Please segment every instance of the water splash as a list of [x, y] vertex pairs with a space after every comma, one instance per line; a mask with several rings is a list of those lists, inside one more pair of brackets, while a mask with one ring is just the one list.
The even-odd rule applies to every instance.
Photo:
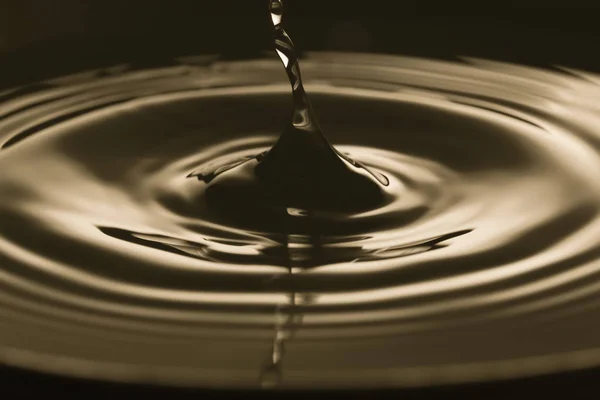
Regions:
[[257, 156], [247, 156], [238, 160], [229, 160], [227, 164], [215, 165], [212, 169], [190, 175], [210, 184], [207, 190], [208, 201], [215, 211], [233, 218], [240, 218], [238, 222], [242, 223], [251, 215], [256, 216], [256, 222], [252, 224], [254, 229], [262, 225], [264, 220], [280, 221], [287, 218], [282, 209], [293, 208], [316, 211], [343, 212], [376, 209], [389, 200], [383, 190], [390, 182], [383, 173], [374, 171], [334, 149], [324, 135], [304, 88], [298, 58], [293, 42], [283, 27], [284, 1], [269, 1], [269, 8], [274, 26], [274, 41], [276, 51], [283, 64], [292, 88], [293, 108], [292, 116], [273, 147]]

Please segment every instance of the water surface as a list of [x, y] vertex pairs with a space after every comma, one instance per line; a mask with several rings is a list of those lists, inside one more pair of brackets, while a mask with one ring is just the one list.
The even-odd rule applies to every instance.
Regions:
[[179, 66], [138, 71], [124, 66], [79, 74], [0, 93], [0, 362], [31, 369], [116, 380], [217, 387], [391, 387], [495, 379], [600, 365], [597, 293], [600, 289], [599, 144], [598, 75], [559, 68], [545, 70], [475, 59], [452, 62], [371, 54], [315, 53], [302, 62], [306, 88], [328, 138], [338, 151], [388, 181], [383, 190], [387, 200], [374, 209], [333, 212], [287, 207], [278, 218], [263, 219], [257, 210], [241, 209], [236, 215], [215, 212], [206, 199], [207, 182], [194, 178], [269, 150], [289, 121], [292, 98], [280, 64], [272, 58], [227, 63], [204, 57], [181, 59]]

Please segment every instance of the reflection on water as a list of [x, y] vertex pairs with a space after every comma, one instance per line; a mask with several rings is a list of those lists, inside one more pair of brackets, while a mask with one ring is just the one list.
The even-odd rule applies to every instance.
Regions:
[[246, 206], [220, 213], [210, 206], [206, 190], [219, 179], [189, 179], [211, 173], [234, 176], [242, 159], [248, 169], [259, 162], [255, 157], [270, 148], [287, 122], [292, 100], [279, 63], [272, 59], [195, 65], [188, 60], [164, 69], [95, 71], [2, 93], [0, 110], [0, 362], [68, 374], [119, 380], [219, 387], [258, 387], [279, 382], [282, 387], [382, 387], [468, 381], [528, 375], [600, 364], [598, 313], [600, 284], [599, 151], [598, 76], [580, 71], [545, 70], [472, 59], [454, 63], [392, 56], [320, 53], [310, 55], [302, 65], [306, 86], [325, 132], [338, 151], [367, 166], [374, 175], [388, 180], [377, 208], [350, 210], [263, 207], [251, 198], [240, 199]]

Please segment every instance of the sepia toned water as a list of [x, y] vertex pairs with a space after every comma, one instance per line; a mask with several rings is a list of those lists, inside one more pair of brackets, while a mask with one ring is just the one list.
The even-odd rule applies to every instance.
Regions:
[[216, 387], [346, 388], [420, 386], [524, 376], [600, 365], [600, 218], [600, 108], [600, 76], [564, 68], [542, 69], [468, 58], [455, 62], [369, 54], [313, 53], [301, 62], [308, 97], [292, 96], [280, 63], [272, 56], [246, 61], [219, 61], [217, 57], [186, 57], [170, 68], [139, 70], [122, 65], [0, 92], [0, 363], [43, 371], [121, 381]]

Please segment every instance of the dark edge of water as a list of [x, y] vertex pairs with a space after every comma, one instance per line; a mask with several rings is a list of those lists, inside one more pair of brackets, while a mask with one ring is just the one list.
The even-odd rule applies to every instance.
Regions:
[[394, 389], [320, 390], [293, 391], [243, 390], [223, 390], [172, 388], [159, 386], [103, 382], [85, 379], [70, 378], [20, 369], [0, 367], [0, 393], [11, 399], [30, 398], [42, 398], [50, 393], [59, 395], [63, 398], [108, 399], [133, 398], [156, 399], [160, 398], [177, 399], [218, 399], [239, 398], [276, 399], [280, 398], [291, 399], [301, 398], [306, 399], [318, 398], [337, 399], [482, 399], [488, 400], [511, 399], [535, 399], [550, 396], [549, 398], [590, 399], [600, 390], [600, 367], [579, 371], [495, 382], [440, 386], [427, 388]]

